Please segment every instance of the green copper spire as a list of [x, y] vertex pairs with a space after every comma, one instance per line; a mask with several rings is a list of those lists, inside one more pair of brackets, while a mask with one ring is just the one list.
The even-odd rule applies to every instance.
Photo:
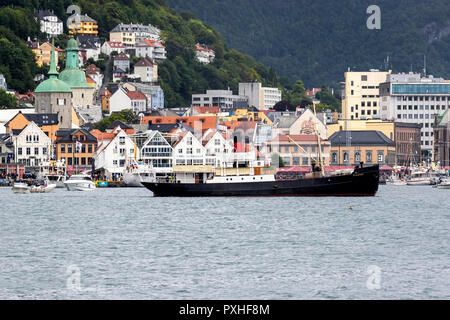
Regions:
[[66, 50], [66, 61], [65, 68], [60, 74], [58, 78], [63, 81], [67, 83], [71, 88], [84, 88], [91, 89], [92, 87], [87, 83], [86, 78], [85, 72], [79, 69], [79, 48], [77, 42], [74, 38], [70, 38], [67, 43]]
[[57, 69], [56, 68], [56, 62], [55, 51], [54, 42], [54, 38], [52, 38], [52, 46], [50, 62], [50, 68], [48, 74], [50, 79], [55, 78], [57, 77], [58, 73]]

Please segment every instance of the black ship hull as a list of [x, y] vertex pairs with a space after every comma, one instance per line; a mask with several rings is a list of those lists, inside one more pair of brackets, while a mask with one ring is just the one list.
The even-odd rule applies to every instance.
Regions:
[[156, 197], [213, 197], [226, 196], [233, 197], [242, 196], [249, 197], [253, 196], [257, 197], [270, 196], [371, 196], [375, 196], [378, 189], [379, 181], [379, 165], [362, 168], [356, 168], [352, 174], [317, 178], [290, 180], [281, 180], [261, 182], [231, 183], [203, 183], [199, 184], [187, 183], [154, 183], [142, 182], [147, 189], [151, 190]]

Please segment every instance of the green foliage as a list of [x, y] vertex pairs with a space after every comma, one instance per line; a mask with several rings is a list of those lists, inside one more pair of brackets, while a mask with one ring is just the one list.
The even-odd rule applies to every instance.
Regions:
[[322, 85], [321, 91], [317, 93], [316, 94], [316, 98], [320, 101], [322, 105], [328, 106], [328, 110], [329, 109], [336, 111], [341, 111], [341, 101], [334, 96], [332, 94], [328, 89], [327, 87], [323, 86]]
[[[39, 26], [33, 18], [33, 9], [52, 9], [64, 23], [67, 18], [66, 8], [71, 4], [79, 5], [83, 14], [87, 14], [99, 23], [99, 35], [102, 40], [109, 39], [109, 31], [120, 23], [133, 23], [152, 24], [161, 29], [161, 35], [167, 51], [167, 59], [158, 65], [160, 83], [165, 93], [165, 106], [170, 107], [177, 107], [190, 105], [192, 93], [201, 93], [209, 89], [223, 89], [228, 87], [237, 93], [239, 82], [261, 81], [264, 86], [280, 87], [274, 68], [267, 68], [253, 58], [234, 49], [229, 49], [221, 35], [196, 18], [194, 14], [187, 12], [178, 14], [161, 0], [80, 0], [76, 1], [66, 0], [13, 0], [14, 8], [2, 8], [1, 14], [15, 17], [14, 19], [5, 17], [4, 23], [0, 18], [0, 24], [5, 26], [22, 39], [38, 36], [43, 37], [39, 32]], [[31, 81], [36, 71], [33, 58], [29, 56], [30, 50], [26, 47], [24, 41], [15, 41], [14, 45], [23, 53], [17, 53], [13, 47], [7, 43], [0, 49], [2, 53], [0, 64], [11, 87], [19, 91], [23, 91], [35, 88]], [[195, 53], [195, 43], [204, 43], [217, 52], [213, 63], [206, 65], [197, 61]], [[64, 49], [67, 39], [67, 33], [55, 39], [58, 46]], [[304, 100], [303, 94], [293, 92], [292, 101], [297, 103]], [[94, 63], [104, 71], [106, 60]], [[4, 55], [17, 58], [3, 63]], [[22, 63], [18, 63], [18, 57], [23, 56]], [[136, 62], [137, 58], [131, 58], [132, 65]]]
[[15, 96], [10, 94], [3, 90], [0, 90], [0, 109], [8, 109], [17, 108], [17, 100]]
[[26, 46], [25, 42], [21, 40], [10, 30], [0, 25], [0, 72], [5, 76], [8, 87], [20, 92], [24, 92], [34, 89], [34, 77], [36, 68], [35, 57], [31, 50]]
[[[279, 74], [295, 79], [302, 79], [308, 87], [328, 86], [338, 89], [337, 82], [342, 81], [349, 66], [352, 70], [391, 69], [395, 72], [408, 72], [413, 65], [413, 71], [423, 71], [423, 56], [427, 54], [428, 74], [450, 78], [450, 37], [448, 32], [450, 25], [450, 6], [448, 0], [377, 0], [342, 0], [338, 1], [322, 0], [248, 0], [234, 1], [212, 0], [167, 0], [167, 2], [179, 11], [188, 10], [194, 12], [198, 18], [210, 24], [225, 36], [230, 46], [253, 56], [266, 65], [274, 67]], [[369, 16], [365, 11], [371, 3], [381, 7], [381, 30], [369, 30], [366, 26], [366, 21]], [[389, 63], [383, 63], [389, 54]]]
[[118, 120], [123, 122], [126, 123], [139, 123], [139, 117], [134, 114], [131, 109], [125, 109], [127, 110], [122, 110], [118, 112], [114, 112], [108, 117], [103, 119], [97, 123], [94, 127], [94, 129], [97, 129], [104, 132], [108, 126], [109, 126], [114, 122]]

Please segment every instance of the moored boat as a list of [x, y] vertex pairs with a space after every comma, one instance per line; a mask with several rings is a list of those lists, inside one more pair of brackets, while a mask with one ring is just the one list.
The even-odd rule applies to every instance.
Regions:
[[27, 193], [29, 189], [28, 183], [20, 182], [17, 181], [13, 183], [13, 185], [12, 189], [14, 193], [21, 193], [19, 194]]
[[69, 178], [64, 184], [66, 187], [68, 191], [90, 191], [96, 189], [96, 186], [89, 175], [81, 174], [77, 174], [79, 175], [74, 175]]
[[437, 183], [437, 188], [440, 189], [450, 189], [450, 177], [449, 179], [446, 179], [442, 180], [438, 185]]
[[277, 180], [274, 175], [248, 175], [242, 176], [238, 175], [228, 176], [209, 176], [204, 180], [198, 176], [194, 176], [195, 181], [183, 182], [175, 177], [174, 181], [142, 182], [147, 189], [151, 190], [156, 197], [197, 197], [240, 196], [347, 196], [375, 196], [378, 189], [379, 179], [379, 165], [374, 165], [367, 167], [359, 166], [350, 174], [322, 176], [316, 170], [311, 176], [300, 179], [290, 180]]

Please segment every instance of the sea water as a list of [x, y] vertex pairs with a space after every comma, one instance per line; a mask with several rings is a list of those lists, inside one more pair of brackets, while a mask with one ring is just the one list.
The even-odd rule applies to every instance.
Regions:
[[380, 186], [377, 196], [365, 198], [295, 198], [153, 198], [151, 192], [143, 188], [108, 188], [85, 192], [70, 192], [60, 188], [49, 194], [14, 194], [10, 188], [0, 188], [0, 299], [450, 299], [450, 190], [440, 190], [426, 186]]

